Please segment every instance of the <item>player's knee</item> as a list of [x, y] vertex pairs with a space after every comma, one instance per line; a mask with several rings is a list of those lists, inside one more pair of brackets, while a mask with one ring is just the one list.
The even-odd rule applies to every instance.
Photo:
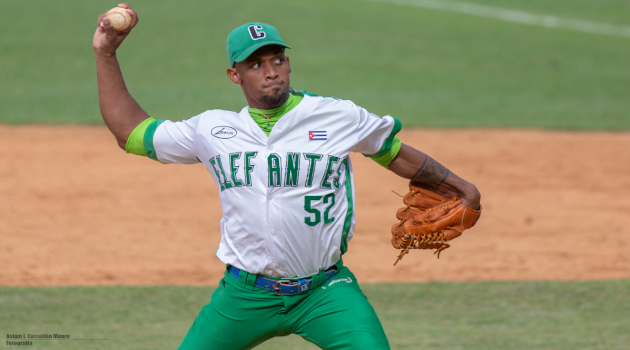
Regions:
[[389, 350], [390, 348], [389, 343], [385, 334], [382, 330], [367, 329], [359, 330], [349, 330], [342, 335], [335, 336], [333, 341], [326, 344], [317, 344], [328, 350], [363, 350], [367, 349], [374, 350]]

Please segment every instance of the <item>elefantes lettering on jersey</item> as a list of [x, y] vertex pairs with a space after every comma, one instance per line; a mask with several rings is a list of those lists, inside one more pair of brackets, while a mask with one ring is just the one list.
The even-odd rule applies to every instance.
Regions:
[[[294, 187], [301, 186], [310, 187], [317, 186], [323, 189], [338, 189], [340, 185], [339, 178], [341, 174], [344, 159], [331, 155], [325, 155], [313, 153], [288, 152], [282, 156], [272, 152], [267, 158], [267, 187]], [[252, 186], [252, 179], [255, 168], [253, 161], [259, 153], [253, 151], [231, 153], [227, 156], [218, 155], [208, 160], [219, 182], [221, 191], [237, 187]], [[316, 169], [324, 169], [322, 178], [315, 179]], [[306, 177], [300, 182], [300, 172], [305, 167]]]

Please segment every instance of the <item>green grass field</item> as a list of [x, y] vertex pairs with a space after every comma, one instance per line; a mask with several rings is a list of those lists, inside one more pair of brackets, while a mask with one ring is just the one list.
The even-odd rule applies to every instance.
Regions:
[[[630, 325], [627, 321], [630, 310], [630, 300], [627, 295], [630, 284], [627, 280], [588, 282], [490, 282], [363, 285], [364, 291], [374, 306], [381, 319], [393, 349], [458, 349], [477, 350], [500, 349], [536, 349], [572, 350], [581, 349], [622, 350], [630, 348]], [[201, 307], [208, 302], [214, 288], [162, 286], [158, 287], [116, 287], [0, 288], [0, 334], [27, 334], [54, 333], [69, 334], [73, 338], [110, 340], [78, 341], [34, 341], [34, 349], [175, 349]], [[317, 349], [296, 335], [282, 338], [273, 338], [256, 349]]]
[[[213, 108], [239, 110], [246, 104], [239, 88], [226, 78], [225, 39], [232, 28], [251, 20], [267, 21], [276, 25], [293, 49], [289, 51], [293, 67], [292, 86], [316, 93], [350, 99], [376, 113], [396, 115], [407, 126], [440, 127], [530, 127], [537, 128], [630, 130], [630, 65], [630, 37], [596, 34], [526, 25], [457, 13], [362, 0], [288, 1], [191, 1], [137, 0], [130, 4], [139, 12], [141, 21], [119, 51], [119, 57], [129, 89], [144, 108], [155, 118], [181, 120]], [[100, 124], [91, 40], [98, 14], [114, 6], [116, 2], [67, 0], [62, 3], [41, 0], [23, 1], [2, 0], [0, 6], [0, 123]], [[547, 0], [473, 0], [474, 3], [533, 13], [626, 26], [630, 25], [630, 6], [626, 0]]]

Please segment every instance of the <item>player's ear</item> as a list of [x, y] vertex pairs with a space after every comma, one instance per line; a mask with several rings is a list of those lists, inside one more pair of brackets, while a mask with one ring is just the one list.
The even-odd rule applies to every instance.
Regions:
[[236, 84], [241, 84], [242, 80], [238, 71], [236, 68], [228, 68], [227, 70], [227, 74], [231, 81]]
[[291, 73], [291, 69], [289, 56], [285, 56], [287, 62], [289, 66], [289, 73]]

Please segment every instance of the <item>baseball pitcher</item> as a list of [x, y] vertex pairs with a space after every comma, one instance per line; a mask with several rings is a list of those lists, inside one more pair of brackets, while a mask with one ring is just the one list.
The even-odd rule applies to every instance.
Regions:
[[[96, 62], [100, 110], [106, 125], [126, 152], [148, 157], [162, 163], [203, 164], [217, 186], [223, 213], [220, 223], [221, 239], [216, 255], [227, 267], [208, 305], [204, 306], [180, 344], [179, 349], [249, 349], [273, 337], [296, 334], [324, 349], [390, 349], [380, 321], [358, 285], [355, 277], [342, 260], [352, 236], [356, 220], [352, 165], [349, 156], [351, 152], [361, 153], [387, 169], [411, 181], [412, 185], [457, 198], [459, 207], [474, 213], [480, 209], [480, 195], [475, 186], [462, 179], [425, 154], [402, 143], [396, 134], [401, 128], [400, 122], [392, 116], [379, 117], [350, 101], [316, 95], [290, 87], [291, 64], [285, 50], [290, 48], [273, 26], [263, 23], [247, 23], [231, 31], [227, 38], [227, 77], [242, 88], [247, 104], [241, 111], [208, 110], [181, 122], [152, 119], [127, 91], [115, 51], [138, 23], [138, 14], [125, 4], [120, 5], [131, 17], [130, 27], [115, 31], [109, 18], [101, 14], [93, 40]], [[406, 248], [417, 248], [429, 241], [405, 240], [407, 227], [401, 223], [397, 229]], [[426, 221], [411, 203], [401, 216], [408, 222]], [[429, 208], [424, 213], [436, 213]]]

